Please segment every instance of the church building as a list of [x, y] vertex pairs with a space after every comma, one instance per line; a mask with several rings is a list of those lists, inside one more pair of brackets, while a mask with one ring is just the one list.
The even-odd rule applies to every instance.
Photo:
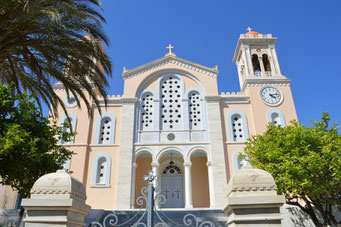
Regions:
[[[228, 183], [235, 171], [247, 162], [237, 157], [245, 146], [245, 142], [250, 136], [263, 133], [268, 123], [285, 126], [292, 120], [297, 118], [296, 112], [290, 86], [290, 80], [281, 74], [279, 62], [276, 53], [275, 44], [277, 39], [270, 34], [261, 34], [250, 29], [248, 33], [240, 35], [233, 58], [237, 68], [241, 92], [218, 93], [217, 78], [219, 74], [218, 67], [207, 67], [176, 56], [171, 45], [167, 47], [168, 51], [164, 57], [132, 69], [124, 69], [122, 75], [124, 82], [124, 91], [122, 95], [108, 97], [107, 108], [102, 99], [99, 106], [93, 105], [94, 115], [89, 118], [87, 110], [81, 101], [82, 108], [78, 108], [75, 97], [67, 97], [62, 84], [58, 83], [54, 85], [55, 92], [64, 100], [70, 117], [72, 130], [78, 132], [71, 142], [63, 143], [66, 148], [76, 153], [64, 166], [86, 186], [87, 202], [93, 209], [120, 210], [137, 209], [142, 206], [135, 201], [141, 194], [141, 189], [148, 184], [142, 179], [151, 169], [159, 178], [153, 183], [161, 189], [161, 193], [167, 199], [161, 208], [210, 208], [219, 209], [223, 208]], [[60, 107], [58, 123], [67, 122], [67, 117]], [[102, 115], [97, 109], [101, 108]]]

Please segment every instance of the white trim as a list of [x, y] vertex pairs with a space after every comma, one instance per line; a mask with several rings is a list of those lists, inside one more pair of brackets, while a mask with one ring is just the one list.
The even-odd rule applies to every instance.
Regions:
[[[78, 105], [77, 100], [79, 100], [79, 99], [78, 95], [76, 98], [73, 94], [69, 94], [71, 95], [65, 97], [64, 102], [65, 106], [69, 108], [73, 108], [77, 106]], [[69, 99], [72, 99], [70, 98], [74, 98], [76, 99], [74, 103], [72, 104], [69, 103]]]
[[151, 93], [154, 99], [156, 96], [155, 92], [149, 89], [146, 89], [142, 91], [137, 98], [140, 100], [143, 96], [143, 95], [147, 93]]
[[205, 153], [207, 158], [207, 162], [211, 162], [211, 158], [208, 151], [207, 150], [207, 149], [201, 146], [197, 146], [192, 148], [187, 152], [187, 154], [185, 162], [190, 162], [190, 159], [192, 155], [193, 154], [197, 152], [201, 152]]
[[[72, 114], [73, 113], [68, 113], [66, 116], [66, 114], [61, 118], [59, 126], [60, 125], [64, 130], [64, 126], [63, 128], [62, 125], [67, 119], [67, 117], [68, 115], [70, 119], [71, 117], [71, 124], [72, 132], [76, 132], [77, 120], [77, 119], [76, 115]], [[65, 145], [69, 144], [74, 143], [75, 137], [73, 137], [70, 142], [64, 143], [66, 142], [63, 142], [60, 138], [59, 143]]]
[[242, 119], [243, 129], [243, 133], [244, 141], [246, 141], [249, 137], [248, 126], [246, 116], [243, 111], [239, 110], [230, 110], [228, 114], [228, 118], [227, 120], [228, 124], [229, 140], [231, 141], [238, 142], [242, 142], [240, 141], [234, 141], [233, 137], [232, 122], [232, 117], [234, 114], [238, 114], [240, 115]]
[[155, 157], [156, 158], [152, 160], [156, 160], [158, 163], [160, 160], [160, 159], [165, 153], [170, 152], [174, 152], [180, 154], [183, 159], [184, 159], [184, 155], [182, 150], [176, 147], [167, 147], [160, 150], [160, 151], [156, 153]]
[[[91, 187], [110, 187], [110, 177], [111, 163], [111, 159], [109, 155], [105, 152], [104, 152], [97, 154], [94, 159], [93, 163], [92, 176]], [[96, 180], [98, 172], [98, 160], [103, 157], [105, 158], [107, 163], [105, 171], [105, 179], [104, 184], [102, 184], [96, 183]]]
[[96, 147], [116, 147], [121, 145], [119, 144], [88, 144], [89, 146]]
[[267, 113], [267, 117], [268, 123], [272, 122], [272, 117], [270, 116], [274, 113], [277, 113], [279, 116], [281, 123], [280, 121], [280, 125], [283, 127], [286, 127], [286, 125], [284, 117], [283, 112], [277, 109], [270, 109]]
[[110, 131], [110, 135], [109, 144], [102, 144], [105, 145], [112, 145], [114, 144], [115, 134], [116, 119], [114, 115], [111, 113], [103, 113], [103, 114], [98, 116], [96, 122], [95, 140], [95, 144], [101, 145], [100, 142], [100, 135], [102, 119], [106, 117], [110, 118], [111, 119], [111, 123], [110, 127], [111, 127]]

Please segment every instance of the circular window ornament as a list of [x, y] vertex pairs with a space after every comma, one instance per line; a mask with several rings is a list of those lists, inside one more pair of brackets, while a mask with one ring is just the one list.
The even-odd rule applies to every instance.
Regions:
[[278, 88], [271, 86], [265, 86], [261, 88], [260, 92], [260, 96], [263, 102], [268, 105], [271, 106], [276, 106], [282, 103], [283, 99], [284, 98], [282, 93]]
[[169, 141], [173, 141], [175, 139], [175, 135], [173, 133], [169, 133], [167, 136], [167, 138]]
[[72, 95], [67, 96], [64, 100], [64, 103], [66, 107], [71, 108], [76, 107], [77, 105], [77, 101], [75, 96], [71, 94]]

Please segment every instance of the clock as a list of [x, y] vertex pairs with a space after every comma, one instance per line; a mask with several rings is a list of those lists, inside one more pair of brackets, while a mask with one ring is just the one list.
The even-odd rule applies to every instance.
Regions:
[[281, 103], [283, 99], [283, 95], [281, 91], [278, 89], [272, 86], [264, 86], [260, 91], [260, 95], [264, 103], [265, 102], [267, 104], [271, 106], [277, 105]]

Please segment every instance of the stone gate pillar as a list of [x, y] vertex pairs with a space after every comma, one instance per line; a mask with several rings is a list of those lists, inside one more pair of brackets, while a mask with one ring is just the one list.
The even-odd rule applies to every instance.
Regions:
[[277, 188], [273, 178], [269, 173], [263, 170], [253, 168], [249, 166], [244, 166], [243, 168], [237, 171], [228, 184], [227, 199], [223, 210], [228, 216], [228, 221], [227, 223], [229, 227], [240, 227], [269, 226], [273, 227], [276, 226], [282, 226], [281, 222], [282, 218], [280, 211], [280, 207], [284, 204], [285, 200], [283, 195], [277, 195]]
[[58, 170], [57, 172], [44, 175], [35, 182], [31, 190], [31, 195], [30, 199], [23, 199], [22, 206], [26, 209], [27, 213], [26, 217], [24, 221], [26, 227], [39, 226], [50, 227], [48, 226], [69, 227], [77, 227], [84, 226], [84, 218], [90, 211], [91, 207], [85, 204], [86, 196], [85, 189], [82, 183], [73, 177], [64, 170]]

